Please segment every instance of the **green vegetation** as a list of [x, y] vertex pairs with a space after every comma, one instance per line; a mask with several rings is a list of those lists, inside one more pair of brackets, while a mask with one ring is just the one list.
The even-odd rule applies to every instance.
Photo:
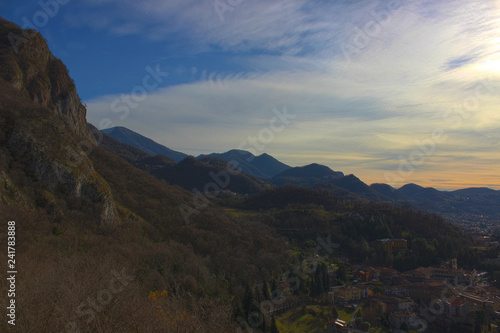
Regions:
[[[474, 243], [472, 238], [437, 215], [431, 213], [417, 212], [406, 206], [397, 206], [360, 200], [350, 200], [333, 196], [326, 190], [320, 191], [308, 188], [289, 185], [264, 191], [246, 199], [232, 199], [222, 203], [227, 206], [236, 209], [261, 212], [260, 220], [277, 230], [282, 235], [291, 239], [301, 247], [307, 240], [316, 239], [318, 235], [331, 236], [332, 241], [341, 245], [334, 255], [344, 255], [357, 262], [363, 261], [367, 264], [386, 266], [393, 266], [401, 270], [409, 270], [417, 267], [437, 264], [441, 261], [456, 257], [464, 268], [475, 266], [481, 256], [470, 248]], [[382, 250], [374, 251], [369, 244], [378, 238], [407, 238], [409, 250], [391, 253]], [[332, 214], [324, 214], [325, 210]]]
[[280, 332], [283, 333], [314, 332], [318, 330], [326, 329], [326, 324], [332, 317], [331, 307], [311, 306], [305, 306], [289, 312], [285, 315], [278, 318], [280, 325], [281, 323]]

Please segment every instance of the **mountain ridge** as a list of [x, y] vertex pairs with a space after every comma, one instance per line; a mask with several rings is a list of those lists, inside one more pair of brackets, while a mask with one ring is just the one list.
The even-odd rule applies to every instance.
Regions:
[[203, 158], [208, 156], [220, 158], [221, 159], [234, 164], [242, 171], [246, 173], [262, 179], [268, 179], [280, 172], [290, 168], [291, 167], [279, 161], [270, 155], [266, 153], [256, 156], [247, 151], [237, 149], [233, 149], [223, 153], [215, 153], [196, 156], [199, 158]]
[[[378, 183], [368, 185], [354, 175], [345, 175], [339, 171], [334, 171], [327, 166], [316, 163], [312, 163], [306, 166], [292, 167], [285, 164], [266, 153], [256, 156], [249, 152], [237, 149], [233, 149], [223, 153], [216, 153], [200, 155], [195, 159], [203, 160], [206, 164], [215, 163], [211, 166], [221, 164], [214, 159], [211, 163], [210, 158], [214, 158], [235, 164], [246, 174], [253, 176], [277, 186], [282, 186], [289, 184], [327, 190], [333, 194], [349, 198], [361, 197], [380, 202], [388, 202], [400, 205], [410, 205], [416, 209], [429, 211], [444, 215], [452, 220], [470, 223], [484, 215], [493, 221], [498, 218], [494, 210], [500, 210], [495, 200], [500, 201], [500, 191], [487, 188], [468, 188], [452, 191], [443, 191], [410, 183], [394, 188], [388, 184]], [[156, 175], [166, 180], [169, 178], [167, 169], [163, 169], [161, 177], [157, 170]], [[191, 182], [179, 183], [173, 177], [169, 180], [190, 190], [186, 185]], [[209, 172], [208, 166], [200, 166], [199, 172]], [[262, 187], [253, 185], [249, 188], [257, 189]], [[179, 166], [175, 166], [176, 172], [179, 176]]]
[[181, 161], [189, 155], [171, 149], [165, 146], [158, 143], [151, 139], [144, 136], [125, 127], [118, 126], [110, 128], [101, 130], [104, 133], [119, 141], [127, 144], [139, 149], [151, 155], [161, 154], [166, 156], [172, 159], [177, 162]]

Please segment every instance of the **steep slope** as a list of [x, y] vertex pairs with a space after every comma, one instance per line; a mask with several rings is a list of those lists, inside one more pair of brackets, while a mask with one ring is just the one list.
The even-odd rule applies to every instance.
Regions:
[[376, 201], [388, 201], [389, 199], [369, 186], [353, 175], [345, 175], [341, 172], [334, 171], [326, 166], [314, 163], [306, 166], [292, 168], [280, 173], [271, 179], [271, 183], [281, 186], [287, 184], [312, 187], [318, 189], [325, 189], [336, 195], [352, 198], [358, 196], [364, 197]]
[[[63, 63], [51, 54], [43, 37], [37, 33], [31, 32], [31, 37], [27, 38], [14, 49], [10, 42], [12, 34], [22, 36], [27, 32], [0, 18], [0, 116], [1, 130], [0, 134], [3, 183], [12, 187], [24, 181], [34, 181], [38, 184], [32, 189], [13, 191], [0, 189], [0, 196], [5, 203], [16, 199], [12, 196], [25, 196], [28, 201], [44, 201], [56, 211], [60, 212], [69, 197], [82, 202], [91, 202], [100, 206], [98, 213], [89, 213], [89, 219], [102, 224], [116, 224], [116, 211], [109, 186], [95, 171], [86, 153], [92, 150], [96, 142], [86, 123], [86, 111], [79, 98], [75, 87]], [[15, 168], [18, 178], [14, 179], [10, 176]], [[54, 140], [54, 135], [65, 138]], [[48, 193], [56, 193], [55, 197]]]
[[362, 181], [357, 177], [351, 174], [346, 176], [334, 179], [330, 183], [333, 185], [347, 190], [358, 195], [363, 196], [369, 199], [376, 201], [387, 201], [387, 198], [376, 191]]
[[228, 190], [235, 193], [246, 194], [252, 194], [260, 191], [265, 188], [265, 183], [256, 178], [242, 173], [235, 173], [232, 167], [228, 168], [228, 162], [218, 159], [212, 158], [199, 160], [192, 157], [188, 157], [177, 164], [159, 168], [151, 171], [151, 173], [158, 178], [164, 180], [173, 185], [178, 185], [188, 190], [196, 189], [202, 192], [206, 192], [216, 196], [221, 195], [224, 191]]
[[102, 132], [123, 143], [130, 145], [143, 151], [151, 155], [155, 155], [160, 154], [164, 155], [172, 159], [177, 162], [183, 160], [187, 155], [183, 153], [176, 151], [159, 144], [152, 140], [144, 136], [124, 127], [115, 127], [111, 128], [102, 130]]
[[[213, 195], [223, 195], [227, 190], [234, 193], [247, 194], [255, 193], [264, 189], [267, 184], [256, 178], [236, 171], [227, 162], [217, 158], [211, 157], [196, 159], [192, 157], [188, 157], [178, 163], [162, 154], [152, 156], [139, 149], [123, 143], [116, 140], [102, 132], [94, 132], [96, 135], [96, 139], [104, 149], [121, 157], [136, 167], [149, 173], [158, 178], [166, 181], [170, 184], [180, 186], [187, 190], [191, 191], [195, 188], [204, 193], [206, 186], [208, 191], [214, 191]], [[97, 130], [94, 126], [88, 125], [93, 129]]]
[[265, 153], [258, 156], [256, 156], [247, 151], [234, 149], [224, 153], [214, 153], [207, 155], [201, 155], [196, 158], [215, 157], [227, 161], [237, 166], [243, 172], [261, 179], [268, 179], [273, 177], [279, 173], [290, 168], [289, 166], [279, 161], [273, 157]]
[[425, 188], [421, 186], [414, 184], [407, 184], [398, 189], [398, 192], [409, 198], [413, 200], [425, 199], [435, 201], [441, 201], [445, 200], [446, 195], [447, 194], [430, 187]]
[[127, 161], [133, 164], [138, 161], [153, 156], [147, 153], [140, 149], [127, 144], [125, 144], [98, 130], [96, 127], [89, 123], [88, 126], [91, 131], [94, 135], [96, 140], [99, 145], [108, 151], [121, 157]]
[[[0, 17], [0, 64], [0, 77], [10, 85], [27, 97], [37, 105], [53, 110], [69, 129], [80, 137], [95, 144], [94, 139], [86, 125], [86, 111], [81, 102], [72, 79], [68, 75], [66, 67], [61, 60], [54, 57], [48, 48], [45, 39], [39, 34], [33, 31], [22, 30], [16, 25], [5, 20]], [[29, 38], [25, 37], [28, 33]]]
[[410, 200], [409, 198], [395, 188], [387, 184], [380, 183], [376, 183], [370, 185], [371, 188], [376, 191], [382, 195], [395, 201], [406, 201]]

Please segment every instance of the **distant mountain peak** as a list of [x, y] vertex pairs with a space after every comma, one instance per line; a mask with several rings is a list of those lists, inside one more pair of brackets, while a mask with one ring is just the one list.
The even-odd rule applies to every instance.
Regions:
[[201, 155], [196, 158], [215, 157], [236, 164], [240, 170], [250, 175], [263, 179], [269, 179], [281, 172], [290, 168], [289, 166], [279, 161], [270, 155], [265, 153], [257, 156], [248, 151], [236, 149], [232, 149], [224, 153], [214, 153], [207, 155]]
[[177, 162], [179, 162], [188, 156], [181, 152], [176, 151], [162, 145], [150, 139], [125, 127], [118, 126], [102, 130], [102, 132], [121, 142], [129, 145], [139, 149], [151, 155], [156, 155], [160, 154], [168, 157]]

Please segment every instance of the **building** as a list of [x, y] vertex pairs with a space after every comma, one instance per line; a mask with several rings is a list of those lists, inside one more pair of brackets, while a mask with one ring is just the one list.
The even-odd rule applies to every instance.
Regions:
[[292, 293], [291, 284], [286, 282], [279, 285], [279, 288], [282, 292], [284, 296], [288, 296], [292, 295]]
[[353, 275], [355, 279], [363, 282], [367, 282], [371, 280], [371, 272], [362, 270], [358, 270], [360, 271], [356, 271]]
[[338, 288], [336, 291], [335, 299], [338, 301], [344, 301], [348, 302], [353, 301], [359, 301], [362, 297], [362, 289], [352, 286], [345, 286]]
[[464, 293], [459, 294], [469, 302], [479, 308], [493, 308], [495, 303], [494, 301], [494, 297], [489, 296], [485, 295], [485, 296], [468, 293], [464, 292]]
[[397, 306], [398, 310], [409, 311], [413, 308], [415, 304], [411, 298], [407, 297], [402, 297], [404, 298], [397, 298]]
[[476, 283], [478, 278], [476, 272], [472, 272], [459, 269], [441, 268], [433, 268], [431, 271], [431, 279], [444, 280], [450, 282], [450, 283], [471, 285]]
[[392, 327], [396, 329], [400, 329], [404, 322], [410, 329], [414, 329], [418, 327], [419, 319], [414, 312], [408, 311], [398, 311], [391, 313], [389, 316], [389, 321]]
[[441, 268], [458, 269], [458, 262], [456, 258], [441, 263]]
[[400, 298], [401, 297], [386, 296], [382, 295], [378, 295], [370, 298], [370, 308], [374, 309], [380, 315], [389, 313], [397, 311], [409, 311], [413, 309], [414, 303], [412, 299], [408, 297]]
[[426, 280], [431, 279], [432, 273], [432, 269], [430, 268], [425, 268], [421, 267], [416, 269], [402, 273], [403, 276], [408, 279], [413, 281], [420, 280]]
[[361, 298], [368, 298], [370, 295], [370, 286], [358, 283], [358, 284], [353, 285], [354, 287], [359, 289], [360, 291]]
[[453, 296], [447, 299], [446, 299], [444, 303], [447, 311], [448, 316], [452, 317], [455, 316], [459, 317], [463, 317], [465, 318], [470, 311], [470, 307], [466, 298], [461, 296]]
[[397, 286], [384, 286], [384, 291], [385, 295], [390, 296], [409, 296], [409, 290], [407, 286], [403, 285], [399, 285]]
[[437, 268], [431, 267], [425, 268], [421, 267], [414, 270], [403, 273], [403, 276], [409, 280], [412, 281], [430, 280], [430, 279], [450, 282], [451, 283], [459, 284], [474, 285], [478, 281], [478, 277], [477, 272], [473, 271], [468, 271], [460, 269], [444, 268]]
[[427, 303], [435, 299], [439, 299], [442, 297], [443, 293], [447, 287], [446, 283], [442, 281], [435, 281], [429, 280], [431, 281], [420, 282], [408, 285], [409, 295], [413, 300], [419, 300], [423, 301]]
[[391, 253], [395, 251], [399, 251], [407, 249], [407, 240], [405, 239], [377, 239], [373, 244], [376, 249], [384, 249], [388, 252]]

